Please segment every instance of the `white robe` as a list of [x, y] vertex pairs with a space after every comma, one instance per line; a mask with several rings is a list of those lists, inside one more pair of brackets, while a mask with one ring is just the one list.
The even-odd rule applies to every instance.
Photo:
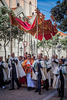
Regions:
[[17, 77], [22, 77], [26, 76], [26, 75], [22, 67], [18, 58], [17, 57], [18, 63], [16, 66]]
[[[42, 80], [46, 80], [46, 77], [44, 73], [45, 64], [44, 61], [40, 61], [42, 68], [40, 69], [41, 71], [42, 76]], [[33, 78], [31, 79], [36, 80], [38, 79], [38, 75], [35, 74], [33, 70], [32, 77]], [[35, 65], [38, 61], [39, 60], [35, 60], [32, 66], [33, 66], [33, 69]], [[37, 68], [37, 65], [36, 66]]]
[[[26, 74], [27, 82], [27, 86], [30, 87], [35, 87], [34, 80], [32, 80], [31, 73], [32, 72]], [[28, 59], [26, 64], [28, 64], [32, 67], [29, 61]]]
[[[59, 72], [59, 67], [58, 66], [54, 68], [56, 69], [53, 71], [54, 75], [53, 86], [53, 88], [57, 88], [58, 86], [58, 82], [59, 80], [57, 76], [56, 77], [56, 73], [58, 76]], [[62, 72], [64, 77], [65, 89], [67, 86], [67, 80], [65, 78], [67, 78], [67, 73], [66, 66], [62, 67], [61, 66]]]
[[4, 67], [3, 72], [4, 77], [4, 81], [7, 81], [8, 80], [8, 76], [7, 75], [6, 70], [8, 70], [8, 68], [5, 62], [3, 64]]
[[31, 77], [31, 73], [27, 73], [26, 78], [27, 76], [27, 86], [30, 87], [35, 87], [34, 82]]
[[[25, 77], [26, 75], [20, 63], [19, 59], [15, 57], [14, 59], [19, 61], [17, 62], [19, 63], [15, 64], [17, 76], [17, 78], [21, 77], [21, 79], [24, 75]], [[10, 73], [12, 69], [13, 68], [8, 68], [9, 72], [8, 76], [10, 79]], [[12, 56], [9, 60], [9, 63], [11, 67], [11, 58], [13, 60]]]

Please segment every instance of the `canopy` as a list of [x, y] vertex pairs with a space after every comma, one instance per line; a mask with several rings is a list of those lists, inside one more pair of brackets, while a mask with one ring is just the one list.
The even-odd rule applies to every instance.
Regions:
[[[36, 34], [36, 36], [35, 36], [36, 39], [38, 37], [38, 39], [41, 41], [43, 39], [43, 35], [46, 40], [52, 39], [52, 36], [54, 36], [55, 34], [57, 34], [58, 31], [57, 30], [56, 27], [57, 27], [56, 24], [53, 25], [50, 19], [49, 20], [44, 20], [45, 16], [44, 15], [42, 15], [42, 13], [39, 12], [37, 12], [37, 16], [36, 15], [32, 24], [28, 23], [28, 20], [25, 20], [26, 22], [22, 21], [21, 19], [12, 15], [10, 15], [10, 20], [12, 25], [18, 26], [18, 27], [20, 30], [24, 30], [26, 33], [29, 33], [34, 36]], [[37, 33], [37, 25], [38, 25], [38, 33]], [[37, 24], [37, 22], [39, 23]], [[37, 18], [37, 17], [39, 17]], [[37, 20], [37, 19], [39, 19]], [[37, 34], [36, 33], [37, 33]]]

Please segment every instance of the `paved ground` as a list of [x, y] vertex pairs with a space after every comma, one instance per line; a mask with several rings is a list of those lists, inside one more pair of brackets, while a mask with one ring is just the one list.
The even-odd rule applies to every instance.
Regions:
[[[0, 90], [0, 100], [60, 100], [57, 95], [57, 91], [52, 89], [51, 89], [48, 91], [47, 91], [43, 89], [42, 90], [42, 95], [37, 94], [39, 93], [34, 93], [34, 90], [30, 91], [27, 91], [27, 89], [23, 87], [21, 89], [17, 90], [17, 89], [10, 91], [9, 90], [7, 87], [5, 90]], [[67, 100], [67, 90], [65, 90], [65, 96], [64, 100]]]
[[[60, 100], [60, 98], [58, 98], [58, 94], [54, 95], [50, 100]], [[67, 89], [65, 89], [64, 95], [64, 99], [62, 100], [67, 100]]]

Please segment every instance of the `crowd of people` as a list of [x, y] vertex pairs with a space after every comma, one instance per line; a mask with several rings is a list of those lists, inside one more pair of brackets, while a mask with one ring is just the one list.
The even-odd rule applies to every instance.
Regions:
[[[7, 84], [10, 84], [10, 86], [9, 90], [13, 90], [15, 89], [14, 82], [15, 84], [16, 82], [18, 90], [22, 85], [20, 84], [25, 84], [27, 85], [27, 89], [28, 91], [33, 90], [34, 90], [34, 88], [36, 93], [37, 91], [40, 96], [41, 94], [42, 89], [46, 89], [47, 92], [50, 88], [50, 87], [54, 88], [58, 90], [59, 96], [64, 97], [64, 86], [66, 89], [67, 83], [67, 58], [60, 58], [59, 60], [57, 55], [54, 55], [50, 58], [49, 58], [46, 56], [43, 57], [42, 53], [38, 54], [37, 59], [32, 53], [32, 55], [27, 53], [27, 51], [24, 56], [25, 57], [19, 56], [20, 57], [15, 57], [15, 55], [13, 52], [10, 57], [9, 55], [8, 58], [4, 63], [3, 58], [4, 57], [0, 56], [0, 87], [1, 89], [5, 89]], [[58, 86], [58, 85], [61, 81], [61, 85]]]

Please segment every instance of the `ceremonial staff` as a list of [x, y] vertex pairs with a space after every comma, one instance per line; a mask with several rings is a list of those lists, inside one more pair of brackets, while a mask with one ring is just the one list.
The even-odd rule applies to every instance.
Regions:
[[43, 24], [42, 22], [43, 28], [43, 55], [45, 55], [44, 48], [44, 21], [45, 15], [42, 14], [42, 18]]
[[[51, 33], [52, 39], [51, 43], [52, 41], [52, 57], [53, 55], [53, 38], [52, 33]], [[51, 32], [53, 32], [53, 26], [51, 24], [51, 29], [52, 31]], [[50, 16], [51, 18], [51, 23], [52, 21], [52, 16]]]
[[36, 52], [38, 56], [38, 16], [40, 12], [38, 8], [35, 10], [37, 14], [37, 23], [36, 21], [37, 28], [36, 26], [37, 30], [36, 28], [37, 32], [37, 51]]
[[37, 56], [38, 54], [38, 14], [37, 16]]
[[19, 56], [19, 40], [20, 34], [20, 30], [18, 28], [18, 58]]

